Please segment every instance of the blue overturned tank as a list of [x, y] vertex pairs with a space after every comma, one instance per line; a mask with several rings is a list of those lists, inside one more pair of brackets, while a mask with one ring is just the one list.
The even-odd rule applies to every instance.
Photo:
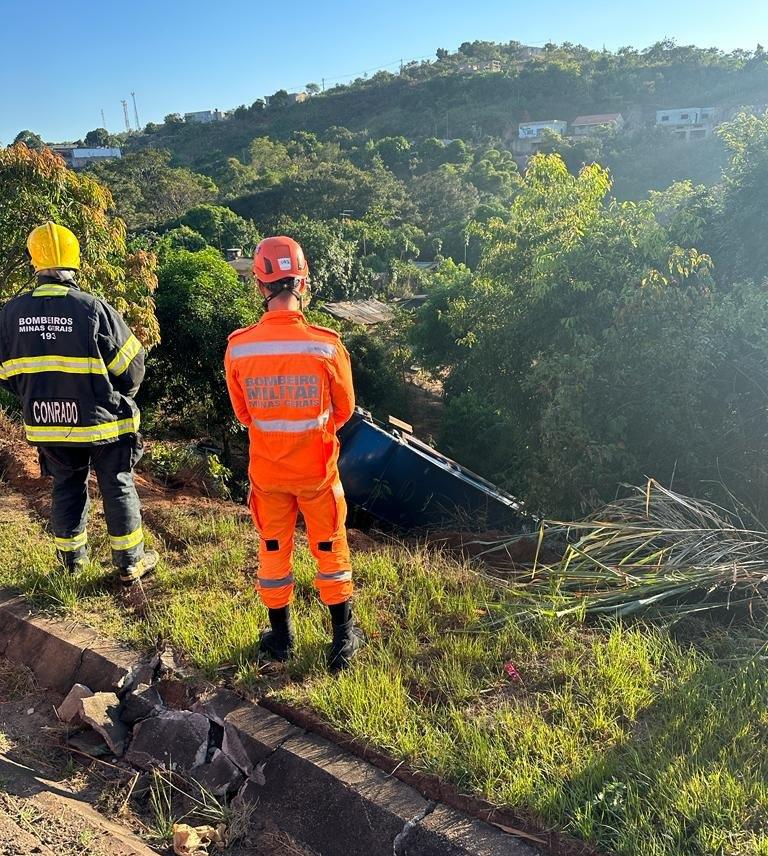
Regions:
[[537, 519], [523, 510], [522, 502], [415, 438], [402, 423], [386, 425], [374, 419], [368, 412], [359, 408], [339, 433], [341, 448], [339, 464], [341, 478], [350, 509], [361, 511], [391, 526], [403, 529], [459, 529], [463, 531], [498, 530], [511, 533], [533, 532], [537, 526]]

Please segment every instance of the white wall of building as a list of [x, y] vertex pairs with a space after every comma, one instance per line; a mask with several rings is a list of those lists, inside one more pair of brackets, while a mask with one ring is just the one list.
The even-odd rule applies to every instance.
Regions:
[[547, 120], [545, 121], [520, 123], [518, 127], [518, 137], [521, 139], [534, 139], [540, 137], [543, 130], [549, 130], [555, 133], [564, 134], [567, 129], [567, 122], [560, 120]]

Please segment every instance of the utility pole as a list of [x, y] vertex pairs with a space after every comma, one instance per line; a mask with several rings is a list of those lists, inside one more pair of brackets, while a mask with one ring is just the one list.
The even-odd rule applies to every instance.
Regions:
[[135, 127], [137, 131], [140, 130], [140, 125], [136, 102], [135, 93], [133, 90], [131, 93], [133, 103], [135, 122]]
[[103, 108], [101, 108], [101, 112], [102, 126], [106, 131], [106, 124], [104, 112]]
[[323, 93], [325, 90], [325, 77], [321, 78], [322, 88]]
[[123, 109], [124, 115], [124, 119], [126, 130], [129, 134], [131, 132], [131, 128], [129, 118], [127, 102], [125, 99], [122, 99], [121, 102]]

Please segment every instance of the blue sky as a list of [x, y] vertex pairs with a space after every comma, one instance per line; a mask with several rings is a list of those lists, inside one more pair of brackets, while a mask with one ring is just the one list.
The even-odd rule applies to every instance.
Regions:
[[768, 45], [768, 3], [764, 0], [733, 0], [727, 3], [704, 0], [650, 0], [627, 3], [623, 0], [472, 0], [466, 3], [449, 0], [340, 0], [281, 2], [142, 0], [66, 3], [43, 0], [0, 0], [0, 143], [8, 144], [20, 129], [31, 128], [50, 142], [77, 138], [101, 124], [101, 108], [111, 131], [123, 130], [121, 99], [127, 99], [133, 116], [130, 93], [135, 90], [141, 123], [161, 121], [167, 113], [216, 108], [225, 109], [250, 102], [279, 88], [298, 89], [310, 81], [341, 82], [382, 67], [397, 68], [399, 60], [428, 58], [439, 46], [453, 50], [464, 40], [519, 41], [530, 44], [569, 41], [595, 47], [646, 46], [666, 36], [683, 43], [732, 49]]

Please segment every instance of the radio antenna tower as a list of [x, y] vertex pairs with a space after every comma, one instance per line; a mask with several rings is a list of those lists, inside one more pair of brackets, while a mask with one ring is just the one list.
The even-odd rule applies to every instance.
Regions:
[[106, 125], [105, 116], [103, 108], [102, 107], [100, 113], [101, 111], [102, 126], [105, 130], [106, 129]]
[[121, 103], [123, 107], [125, 125], [127, 133], [130, 133], [132, 129], [131, 128], [129, 118], [127, 101], [122, 98]]
[[140, 130], [140, 125], [136, 102], [135, 94], [132, 90], [131, 94], [133, 102], [134, 113], [135, 121], [135, 127], [137, 131]]

